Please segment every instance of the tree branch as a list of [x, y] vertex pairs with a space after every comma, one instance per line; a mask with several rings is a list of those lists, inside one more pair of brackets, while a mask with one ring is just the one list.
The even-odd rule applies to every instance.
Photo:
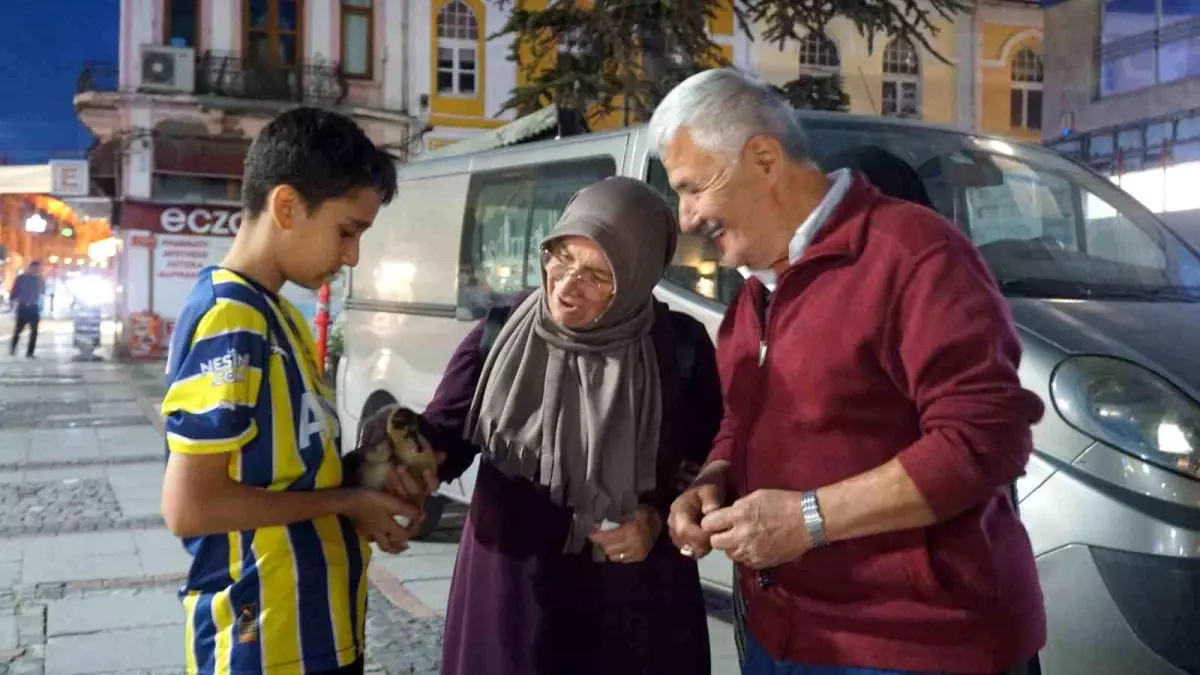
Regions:
[[[593, 122], [624, 107], [630, 122], [646, 120], [663, 94], [691, 74], [714, 66], [730, 66], [708, 28], [721, 11], [732, 9], [737, 28], [753, 39], [752, 26], [759, 26], [762, 39], [782, 47], [810, 32], [824, 33], [829, 23], [840, 15], [851, 22], [873, 52], [875, 35], [904, 38], [920, 46], [944, 64], [952, 63], [933, 47], [939, 24], [972, 7], [972, 0], [595, 0], [588, 6], [573, 0], [551, 0], [544, 9], [528, 9], [523, 0], [495, 0], [501, 10], [511, 10], [504, 24], [488, 38], [512, 40], [508, 60], [515, 63], [525, 82], [515, 88], [499, 112], [510, 110], [526, 113], [551, 103], [586, 112]], [[839, 80], [827, 82], [801, 77], [791, 84], [789, 96], [799, 102], [836, 106], [844, 95]]]

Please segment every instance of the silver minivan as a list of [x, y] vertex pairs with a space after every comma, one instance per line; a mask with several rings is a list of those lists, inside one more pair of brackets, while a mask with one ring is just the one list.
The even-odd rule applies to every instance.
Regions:
[[[1024, 348], [1021, 381], [1046, 402], [1046, 417], [1034, 428], [1035, 452], [1017, 486], [1021, 515], [1033, 542], [1049, 620], [1049, 642], [1039, 659], [1046, 675], [1175, 675], [1200, 672], [1200, 396], [1200, 256], [1139, 203], [1101, 176], [1041, 147], [909, 121], [801, 111], [816, 160], [868, 145], [896, 154], [917, 171], [935, 208], [970, 235], [1009, 300]], [[344, 429], [353, 430], [363, 416], [393, 400], [420, 411], [427, 405], [457, 344], [491, 304], [539, 282], [536, 242], [552, 227], [570, 195], [582, 186], [614, 173], [644, 179], [673, 200], [661, 165], [649, 154], [642, 128], [556, 139], [400, 165], [399, 197], [385, 209], [363, 240], [360, 264], [350, 275], [345, 317], [346, 343], [338, 374], [338, 409]], [[719, 268], [715, 251], [699, 238], [684, 237], [673, 265], [655, 293], [664, 301], [699, 318], [714, 335], [724, 309], [743, 279], [737, 271]], [[718, 553], [701, 562], [706, 583], [728, 590], [732, 565]], [[444, 488], [439, 499], [470, 501], [475, 467]]]

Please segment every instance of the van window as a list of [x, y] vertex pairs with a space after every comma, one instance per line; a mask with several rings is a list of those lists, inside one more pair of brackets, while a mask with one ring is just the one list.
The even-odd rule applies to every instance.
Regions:
[[1006, 294], [1053, 298], [1110, 298], [1154, 300], [1181, 292], [1200, 293], [1200, 260], [1146, 210], [1122, 195], [1112, 184], [1053, 152], [966, 134], [885, 124], [811, 119], [805, 122], [813, 157], [828, 171], [839, 167], [825, 164], [823, 160], [856, 147], [875, 146], [900, 157], [920, 177], [935, 208], [970, 236]]
[[1075, 203], [1072, 185], [1061, 177], [1034, 169], [1027, 164], [1009, 157], [993, 157], [993, 161], [1003, 174], [1000, 185], [965, 188], [972, 241], [987, 254], [992, 244], [1007, 241], [1036, 241], [1049, 243], [1062, 249], [1117, 263], [1163, 270], [1167, 263], [1165, 251], [1150, 233], [1135, 226], [1096, 196], [1086, 192], [1081, 203]]
[[581, 188], [616, 174], [616, 164], [612, 157], [596, 157], [565, 162], [480, 173], [472, 177], [465, 217], [458, 295], [460, 307], [467, 309], [473, 318], [482, 318], [491, 306], [505, 302], [519, 292], [540, 286], [541, 276], [538, 244], [554, 227], [571, 196]]
[[[719, 266], [720, 254], [716, 246], [706, 239], [692, 234], [681, 234], [674, 258], [665, 275], [666, 280], [676, 286], [727, 306], [733, 300], [744, 279], [737, 270]], [[651, 157], [646, 181], [664, 196], [678, 213], [678, 196], [670, 186], [665, 169], [657, 158]]]

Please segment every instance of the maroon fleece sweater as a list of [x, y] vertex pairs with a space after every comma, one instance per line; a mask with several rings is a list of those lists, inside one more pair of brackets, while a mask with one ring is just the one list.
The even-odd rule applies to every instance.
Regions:
[[974, 246], [955, 226], [927, 208], [883, 196], [859, 176], [801, 259], [783, 273], [768, 304], [759, 280], [749, 278], [728, 311], [719, 333], [718, 359], [727, 410], [710, 459], [729, 459], [734, 496], [766, 488], [793, 490], [814, 489], [876, 468], [897, 456], [939, 520], [933, 526], [832, 543], [763, 575], [741, 568], [750, 631], [774, 657], [797, 663], [960, 673], [996, 673], [1010, 668], [1039, 650], [1046, 640], [1045, 614], [1030, 542], [1007, 494], [1007, 485], [1021, 474], [1032, 449], [1030, 426], [1044, 413], [1040, 398], [1021, 387], [1017, 373], [1021, 351], [1006, 303]]

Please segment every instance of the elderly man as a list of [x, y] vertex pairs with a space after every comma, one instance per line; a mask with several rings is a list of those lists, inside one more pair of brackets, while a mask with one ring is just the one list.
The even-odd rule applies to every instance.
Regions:
[[750, 276], [729, 308], [719, 333], [718, 359], [726, 403], [724, 419], [706, 467], [671, 509], [669, 532], [682, 553], [698, 557], [718, 548], [736, 562], [747, 609], [745, 673], [1001, 673], [1022, 665], [1042, 647], [1046, 637], [1045, 615], [1030, 543], [1007, 488], [1021, 474], [1031, 450], [1031, 426], [1044, 413], [1040, 399], [1018, 383], [1020, 348], [1005, 302], [971, 242], [949, 222], [925, 207], [886, 197], [849, 169], [827, 176], [813, 162], [797, 120], [786, 103], [760, 84], [732, 70], [709, 70], [685, 81], [665, 98], [650, 121], [649, 134], [679, 197], [681, 227], [710, 239], [722, 251], [722, 265], [749, 268]]

